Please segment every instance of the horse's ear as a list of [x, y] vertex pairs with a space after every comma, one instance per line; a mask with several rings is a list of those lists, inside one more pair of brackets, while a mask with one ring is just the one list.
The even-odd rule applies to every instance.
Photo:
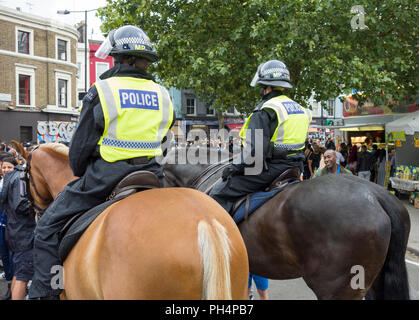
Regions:
[[11, 143], [18, 153], [19, 153], [26, 161], [28, 157], [30, 153], [31, 152], [26, 151], [21, 143], [20, 143], [15, 140], [11, 140]]

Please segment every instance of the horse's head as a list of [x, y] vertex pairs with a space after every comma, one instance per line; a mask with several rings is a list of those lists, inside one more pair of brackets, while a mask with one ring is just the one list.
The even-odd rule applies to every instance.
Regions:
[[24, 156], [26, 160], [26, 167], [22, 179], [25, 183], [24, 192], [29, 202], [31, 212], [35, 217], [39, 218], [42, 214], [54, 200], [57, 194], [63, 189], [66, 184], [75, 178], [73, 175], [68, 163], [68, 147], [57, 143], [49, 143], [35, 147], [31, 153], [27, 152]]

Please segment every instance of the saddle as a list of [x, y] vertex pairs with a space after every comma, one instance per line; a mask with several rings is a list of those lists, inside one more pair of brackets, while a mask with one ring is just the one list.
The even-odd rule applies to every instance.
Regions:
[[[285, 187], [289, 185], [300, 181], [301, 171], [297, 168], [291, 168], [284, 171], [281, 175], [274, 179], [270, 185], [266, 188], [265, 188], [264, 192], [270, 192], [275, 190], [282, 191]], [[256, 193], [252, 193], [245, 196], [239, 199], [234, 203], [230, 213], [232, 217], [243, 204], [245, 204], [244, 218], [247, 219], [249, 213], [250, 201], [251, 197]], [[278, 192], [271, 192], [272, 196]]]
[[124, 177], [115, 187], [107, 198], [105, 202], [93, 208], [86, 212], [79, 213], [72, 217], [65, 225], [59, 233], [60, 246], [59, 251], [60, 258], [64, 261], [65, 258], [86, 229], [95, 219], [101, 213], [112, 204], [129, 196], [135, 193], [146, 190], [160, 187], [160, 182], [158, 177], [154, 173], [147, 171], [135, 171]]
[[153, 173], [149, 171], [136, 171], [129, 174], [120, 181], [108, 197], [107, 200], [120, 200], [130, 195], [138, 192], [144, 190], [156, 188], [160, 188], [160, 182], [158, 177]]

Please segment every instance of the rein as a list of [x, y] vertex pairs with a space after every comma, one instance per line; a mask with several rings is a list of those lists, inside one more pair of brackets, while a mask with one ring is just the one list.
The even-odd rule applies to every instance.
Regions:
[[46, 202], [50, 202], [50, 199], [47, 199], [41, 195], [37, 189], [35, 184], [32, 178], [30, 172], [31, 168], [30, 161], [31, 163], [32, 152], [39, 148], [38, 144], [31, 152], [28, 157], [26, 162], [26, 166], [23, 174], [23, 178], [20, 178], [25, 182], [26, 186], [25, 191], [25, 196], [27, 197], [29, 205], [30, 212], [33, 217], [38, 217], [38, 218], [43, 214], [46, 209], [47, 208], [43, 209], [39, 207], [35, 204], [35, 201], [30, 191], [29, 184], [33, 189], [35, 193], [42, 201]]

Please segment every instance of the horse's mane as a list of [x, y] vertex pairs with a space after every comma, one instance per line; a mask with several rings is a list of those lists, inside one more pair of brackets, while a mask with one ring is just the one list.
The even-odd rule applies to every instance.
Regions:
[[47, 143], [40, 145], [40, 148], [52, 151], [66, 157], [70, 156], [69, 155], [69, 148], [63, 144], [59, 143]]

